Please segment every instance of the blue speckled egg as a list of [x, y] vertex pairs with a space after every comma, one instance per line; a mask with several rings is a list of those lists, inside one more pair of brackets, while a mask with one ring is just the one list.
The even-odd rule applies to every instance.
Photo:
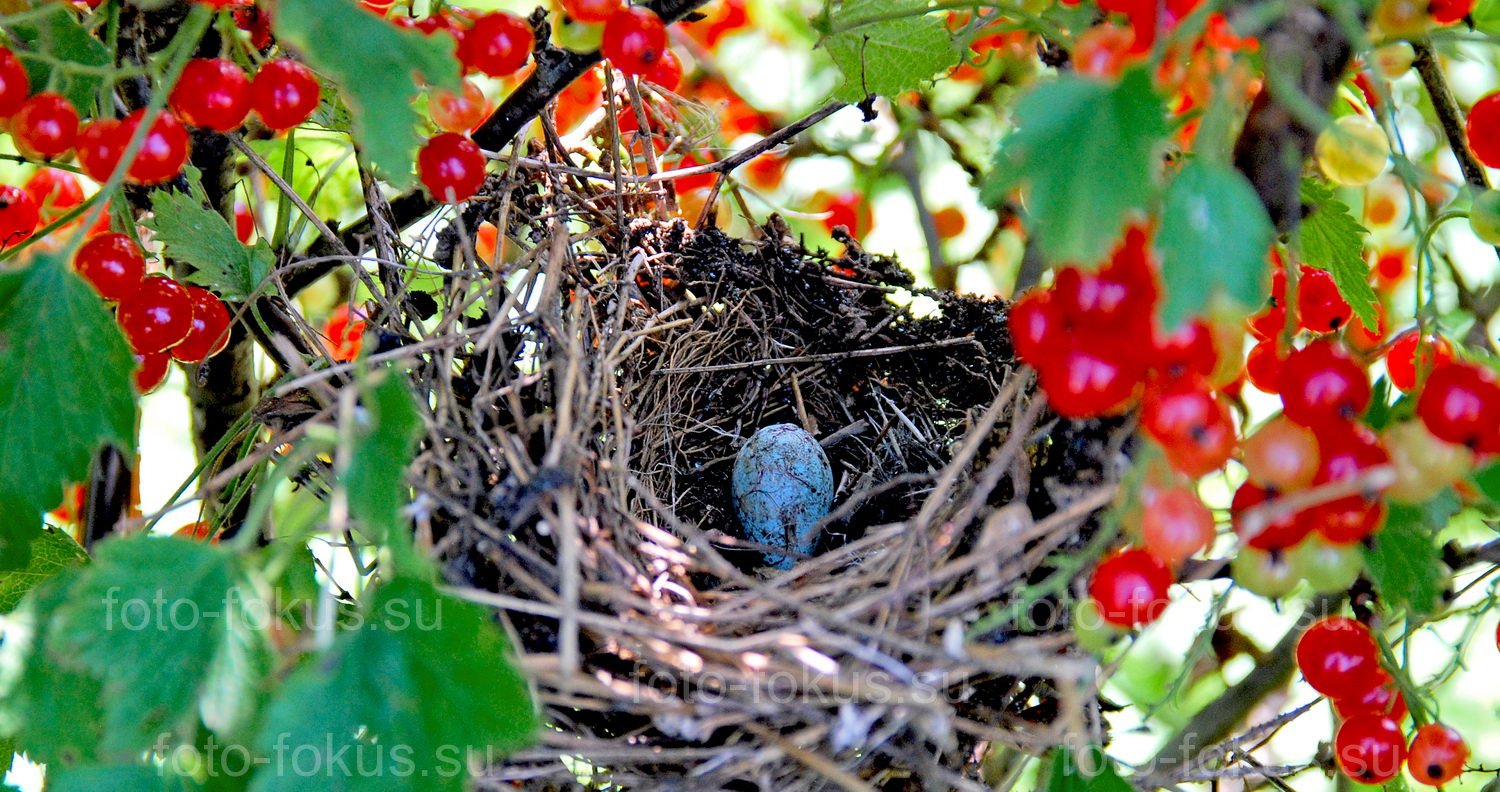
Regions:
[[[810, 554], [817, 539], [815, 524], [829, 513], [833, 498], [833, 481], [831, 467], [818, 441], [802, 428], [789, 424], [778, 424], [759, 429], [738, 452], [732, 476], [732, 492], [738, 514], [748, 540], [771, 547], [783, 547], [800, 554]], [[790, 556], [768, 553], [766, 559], [770, 565], [783, 569], [791, 568], [794, 560]]]

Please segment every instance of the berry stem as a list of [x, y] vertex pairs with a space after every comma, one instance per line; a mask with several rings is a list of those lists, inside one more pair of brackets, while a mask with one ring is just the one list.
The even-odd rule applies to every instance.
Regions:
[[1414, 725], [1419, 728], [1433, 720], [1428, 711], [1427, 701], [1423, 698], [1420, 690], [1410, 678], [1404, 665], [1399, 662], [1390, 643], [1381, 631], [1371, 629], [1387, 670], [1400, 689], [1405, 700]]

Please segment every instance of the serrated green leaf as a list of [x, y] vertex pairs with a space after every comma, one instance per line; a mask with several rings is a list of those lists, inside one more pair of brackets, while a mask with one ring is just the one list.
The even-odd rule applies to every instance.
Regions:
[[1330, 187], [1316, 180], [1304, 179], [1301, 186], [1301, 200], [1312, 209], [1302, 221], [1298, 229], [1299, 253], [1304, 263], [1330, 272], [1341, 295], [1368, 329], [1379, 325], [1378, 299], [1368, 281], [1369, 270], [1364, 258], [1364, 236], [1370, 233], [1354, 217], [1348, 205], [1341, 201]]
[[[150, 747], [161, 734], [173, 731], [208, 692], [201, 705], [210, 724], [226, 734], [243, 725], [249, 709], [240, 704], [259, 681], [251, 655], [265, 651], [262, 635], [245, 610], [259, 603], [255, 592], [243, 582], [227, 549], [181, 538], [131, 537], [102, 543], [93, 564], [81, 572], [64, 605], [58, 610], [50, 637], [68, 663], [102, 681], [106, 730], [102, 752], [118, 756]], [[231, 689], [206, 691], [208, 681]], [[221, 672], [225, 665], [238, 672], [232, 679]]]
[[1109, 250], [1131, 212], [1146, 208], [1155, 194], [1161, 165], [1157, 149], [1167, 132], [1162, 103], [1154, 91], [1149, 74], [1143, 69], [1132, 69], [1114, 84], [1068, 74], [1037, 86], [1019, 100], [1015, 106], [1016, 130], [1002, 142], [991, 177], [984, 187], [984, 198], [993, 205], [1012, 187], [1026, 185], [1027, 207], [1043, 254], [1049, 263], [1096, 264]]
[[[319, 767], [334, 769], [325, 789], [391, 792], [463, 789], [463, 760], [469, 750], [510, 751], [530, 742], [538, 724], [526, 683], [514, 666], [502, 635], [483, 610], [440, 593], [428, 582], [402, 578], [383, 585], [369, 604], [362, 627], [342, 633], [329, 651], [306, 662], [278, 691], [259, 733], [258, 747], [266, 753], [280, 748], [319, 757]], [[413, 772], [405, 775], [373, 777], [352, 772], [354, 755], [375, 750], [374, 744], [401, 751]], [[301, 792], [305, 779], [267, 767], [253, 778], [252, 792]]]
[[1226, 166], [1203, 160], [1194, 160], [1182, 169], [1167, 188], [1156, 245], [1161, 254], [1165, 296], [1160, 316], [1164, 326], [1172, 329], [1207, 306], [1215, 291], [1223, 294], [1248, 309], [1264, 302], [1268, 288], [1267, 253], [1274, 238], [1274, 228], [1256, 193], [1242, 174]]
[[[109, 49], [82, 26], [66, 4], [49, 3], [44, 6], [53, 12], [10, 27], [21, 46], [15, 50], [26, 69], [33, 91], [40, 91], [52, 84], [52, 90], [63, 95], [83, 114], [88, 114], [96, 104], [104, 79], [101, 75], [84, 73], [63, 68], [54, 72], [56, 60], [91, 67], [102, 67], [110, 65]], [[33, 53], [45, 53], [45, 60]]]
[[1449, 573], [1442, 561], [1435, 537], [1459, 507], [1458, 499], [1449, 492], [1418, 507], [1391, 503], [1384, 525], [1365, 550], [1365, 563], [1382, 601], [1394, 608], [1405, 608], [1413, 614], [1422, 615], [1430, 613], [1439, 605], [1444, 583]]
[[941, 16], [926, 13], [927, 0], [845, 0], [831, 16], [832, 29], [837, 31], [823, 43], [845, 80], [834, 94], [834, 99], [856, 104], [869, 95], [892, 97], [913, 89], [959, 63], [963, 49], [953, 43], [953, 38]]
[[419, 93], [417, 74], [430, 85], [457, 91], [461, 85], [451, 36], [425, 36], [418, 32], [399, 28], [345, 0], [280, 0], [273, 23], [280, 42], [293, 46], [312, 66], [337, 83], [352, 117], [353, 134], [368, 161], [380, 169], [385, 179], [398, 188], [410, 187], [413, 158], [420, 141], [417, 130], [420, 117], [411, 104]]
[[250, 298], [268, 276], [274, 260], [272, 251], [263, 241], [252, 247], [240, 243], [234, 230], [223, 216], [207, 208], [196, 198], [187, 193], [159, 189], [152, 194], [153, 216], [146, 222], [163, 246], [165, 255], [194, 266], [194, 272], [185, 279], [212, 290], [228, 301], [242, 301]]
[[58, 647], [52, 626], [56, 612], [63, 606], [80, 570], [67, 569], [32, 591], [6, 620], [4, 640], [0, 642], [0, 733], [12, 736], [18, 749], [25, 752], [31, 759], [54, 768], [95, 761], [105, 725], [99, 700], [103, 688], [97, 680], [64, 664], [65, 655]]
[[24, 270], [0, 270], [0, 425], [6, 428], [5, 442], [0, 443], [0, 568], [21, 568], [27, 561], [30, 542], [39, 535], [44, 513], [62, 501], [65, 485], [86, 479], [95, 450], [106, 444], [132, 448], [135, 424], [134, 361], [124, 337], [97, 294], [60, 259], [45, 254]]
[[81, 546], [63, 531], [47, 526], [32, 544], [31, 557], [24, 569], [0, 573], [0, 613], [9, 613], [15, 609], [28, 592], [66, 569], [80, 566], [88, 561], [88, 556]]

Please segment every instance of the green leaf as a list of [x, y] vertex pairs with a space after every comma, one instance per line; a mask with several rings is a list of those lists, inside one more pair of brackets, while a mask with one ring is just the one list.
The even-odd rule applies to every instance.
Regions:
[[102, 752], [118, 755], [149, 748], [162, 733], [173, 731], [200, 701], [204, 721], [223, 735], [243, 726], [252, 709], [244, 703], [260, 680], [256, 656], [266, 651], [261, 633], [252, 622], [247, 608], [261, 607], [253, 589], [244, 583], [228, 550], [197, 541], [143, 536], [109, 541], [100, 546], [94, 564], [82, 571], [56, 618], [52, 638], [68, 663], [102, 681], [106, 731]]
[[1049, 263], [1095, 263], [1108, 252], [1131, 212], [1146, 208], [1154, 196], [1161, 164], [1157, 148], [1167, 132], [1163, 108], [1146, 69], [1133, 69], [1113, 84], [1069, 74], [1039, 85], [1016, 102], [1016, 130], [1001, 143], [993, 172], [984, 187], [984, 198], [994, 205], [1011, 187], [1027, 185], [1027, 207], [1043, 253]]
[[27, 562], [30, 542], [39, 535], [43, 514], [61, 502], [66, 484], [86, 479], [95, 450], [106, 444], [132, 448], [135, 424], [134, 361], [122, 333], [96, 293], [60, 259], [45, 254], [24, 270], [0, 270], [0, 422], [7, 434], [0, 446], [0, 568], [17, 569]]
[[1474, 483], [1483, 495], [1493, 503], [1500, 504], [1500, 462], [1494, 462], [1487, 465], [1473, 476]]
[[195, 271], [187, 277], [188, 281], [211, 289], [228, 301], [248, 300], [269, 274], [273, 263], [273, 253], [263, 240], [252, 248], [240, 243], [233, 229], [221, 215], [207, 208], [196, 198], [187, 193], [159, 189], [152, 194], [153, 217], [146, 222], [163, 246], [165, 255], [194, 266]]
[[[362, 625], [341, 634], [329, 651], [304, 663], [279, 690], [260, 729], [257, 748], [269, 754], [277, 750], [314, 756], [335, 775], [321, 788], [355, 791], [463, 790], [463, 769], [466, 751], [511, 751], [530, 742], [538, 723], [525, 681], [514, 666], [502, 635], [483, 609], [439, 593], [430, 583], [401, 577], [383, 586], [368, 605]], [[414, 772], [400, 776], [373, 777], [355, 772], [354, 757], [377, 750], [374, 745], [385, 746], [388, 761], [402, 755]], [[252, 792], [297, 792], [306, 788], [304, 779], [269, 768], [253, 777]]]
[[96, 760], [104, 726], [104, 717], [99, 701], [102, 690], [98, 680], [65, 664], [66, 653], [59, 649], [52, 625], [54, 616], [64, 603], [80, 571], [69, 568], [34, 590], [7, 619], [4, 641], [0, 641], [0, 729], [0, 733], [13, 736], [18, 750], [24, 751], [31, 759], [55, 768]]
[[1162, 308], [1162, 323], [1171, 329], [1206, 306], [1215, 292], [1220, 292], [1247, 308], [1260, 305], [1265, 300], [1268, 287], [1267, 252], [1274, 238], [1274, 227], [1251, 185], [1242, 174], [1226, 166], [1199, 159], [1186, 165], [1167, 188], [1156, 245], [1161, 253], [1166, 298]]
[[53, 12], [10, 27], [11, 31], [23, 46], [15, 51], [26, 69], [33, 91], [41, 91], [51, 84], [53, 90], [63, 95], [84, 115], [89, 115], [94, 108], [104, 81], [103, 76], [72, 71], [65, 67], [54, 73], [54, 65], [31, 53], [44, 53], [51, 59], [94, 67], [110, 66], [110, 55], [103, 43], [88, 32], [69, 10], [66, 4], [53, 3], [48, 6]]
[[0, 573], [0, 613], [10, 613], [17, 607], [27, 593], [65, 569], [81, 566], [88, 560], [87, 553], [67, 534], [47, 525], [32, 544], [31, 558], [24, 569]]
[[835, 99], [856, 104], [870, 94], [891, 97], [913, 89], [959, 63], [963, 49], [954, 42], [942, 17], [927, 12], [928, 0], [845, 0], [833, 14], [831, 20], [834, 33], [823, 42], [835, 64], [844, 76], [844, 81], [834, 94]]
[[1426, 504], [1414, 506], [1391, 503], [1383, 528], [1375, 534], [1372, 544], [1365, 549], [1365, 560], [1368, 571], [1383, 601], [1393, 608], [1405, 608], [1417, 615], [1430, 614], [1439, 604], [1448, 572], [1442, 561], [1441, 552], [1435, 541], [1436, 534], [1458, 510], [1459, 502], [1452, 493], [1446, 493]]
[[376, 386], [364, 388], [362, 402], [364, 420], [358, 429], [344, 473], [351, 513], [378, 542], [387, 543], [393, 540], [403, 524], [399, 510], [410, 501], [405, 478], [406, 467], [413, 459], [422, 426], [413, 398], [403, 379], [387, 371]]
[[156, 768], [136, 765], [120, 765], [49, 769], [46, 788], [47, 792], [183, 792], [198, 786], [182, 779], [168, 776]]
[[[1132, 792], [1132, 786], [1118, 775], [1111, 760], [1097, 747], [1086, 748], [1089, 768], [1080, 767], [1072, 751], [1064, 747], [1054, 749], [1045, 792]], [[1091, 776], [1086, 770], [1096, 771]]]
[[414, 152], [421, 141], [416, 128], [421, 119], [411, 103], [422, 91], [415, 80], [418, 74], [430, 85], [457, 91], [460, 86], [453, 40], [447, 36], [425, 36], [415, 31], [398, 28], [345, 0], [280, 0], [273, 23], [279, 40], [296, 48], [310, 64], [338, 84], [352, 118], [353, 134], [367, 160], [379, 168], [387, 181], [400, 189], [410, 186]]
[[1304, 179], [1301, 186], [1301, 200], [1312, 209], [1302, 221], [1298, 229], [1299, 254], [1304, 263], [1330, 272], [1340, 293], [1366, 328], [1378, 327], [1378, 299], [1368, 281], [1369, 270], [1364, 258], [1364, 236], [1370, 232], [1355, 220], [1348, 205], [1341, 201], [1330, 187], [1316, 180]]

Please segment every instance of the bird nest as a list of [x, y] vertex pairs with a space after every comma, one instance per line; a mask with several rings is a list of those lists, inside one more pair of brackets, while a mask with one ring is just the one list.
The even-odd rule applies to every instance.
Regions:
[[[488, 766], [480, 786], [736, 789], [990, 788], [1001, 749], [1037, 753], [1055, 744], [1099, 741], [1095, 662], [1072, 647], [1067, 609], [1078, 571], [1059, 560], [1089, 544], [1098, 510], [1112, 498], [1118, 426], [1050, 421], [1027, 372], [1014, 362], [1006, 327], [1006, 303], [914, 289], [909, 273], [851, 242], [839, 258], [806, 250], [775, 217], [749, 241], [668, 221], [638, 219], [580, 234], [555, 220], [532, 223], [512, 241], [528, 251], [502, 273], [476, 264], [462, 229], [487, 211], [481, 206], [439, 236], [436, 247], [453, 265], [440, 298], [460, 306], [408, 356], [415, 387], [430, 396], [429, 434], [412, 476], [431, 517], [429, 539], [455, 587], [499, 612], [535, 685], [548, 724], [537, 745]], [[767, 568], [765, 549], [745, 540], [728, 489], [736, 451], [758, 428], [778, 422], [803, 427], [822, 444], [834, 472], [836, 495], [814, 551], [787, 570]], [[387, 322], [387, 332], [407, 334], [409, 318]]]

